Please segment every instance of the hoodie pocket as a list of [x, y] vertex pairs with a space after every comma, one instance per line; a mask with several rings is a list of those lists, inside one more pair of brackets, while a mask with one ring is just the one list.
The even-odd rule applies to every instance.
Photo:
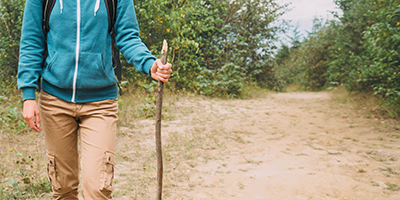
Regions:
[[43, 70], [42, 77], [48, 82], [53, 85], [63, 89], [68, 89], [72, 88], [72, 84], [73, 80], [75, 65], [75, 54], [73, 53], [55, 53], [51, 58], [49, 57], [46, 61], [46, 63], [45, 70]]
[[[110, 62], [106, 62], [111, 59], [103, 59], [102, 54], [98, 53], [81, 53], [80, 56], [79, 67], [78, 71], [77, 84], [77, 88], [90, 89], [94, 89], [109, 86], [115, 84], [117, 80], [114, 74], [114, 72]], [[107, 65], [105, 63], [109, 63], [109, 66]]]

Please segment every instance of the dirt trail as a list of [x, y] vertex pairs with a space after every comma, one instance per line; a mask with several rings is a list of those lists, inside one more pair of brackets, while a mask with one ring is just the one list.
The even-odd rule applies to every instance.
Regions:
[[[175, 113], [163, 121], [163, 128], [165, 168], [164, 195], [165, 199], [267, 199], [275, 200], [332, 199], [355, 200], [400, 199], [399, 186], [400, 160], [400, 138], [399, 124], [395, 121], [370, 118], [362, 111], [355, 111], [351, 105], [332, 100], [332, 94], [327, 92], [313, 93], [299, 92], [295, 93], [267, 93], [262, 97], [249, 100], [209, 100], [189, 98], [176, 101], [167, 113]], [[154, 159], [153, 129], [151, 120], [141, 120], [130, 127], [121, 127], [121, 134], [119, 142], [120, 151], [117, 156], [124, 158], [118, 162], [116, 174], [116, 199], [132, 199], [137, 197], [154, 198], [155, 180], [155, 160], [138, 160], [146, 151]], [[128, 146], [135, 140], [136, 146]], [[129, 160], [134, 155], [138, 156]]]

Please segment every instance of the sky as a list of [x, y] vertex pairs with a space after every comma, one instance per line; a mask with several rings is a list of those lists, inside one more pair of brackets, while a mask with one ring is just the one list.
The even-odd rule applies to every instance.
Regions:
[[[326, 19], [334, 19], [330, 11], [339, 11], [334, 3], [334, 0], [277, 0], [278, 3], [282, 5], [288, 3], [292, 3], [288, 6], [291, 10], [282, 16], [282, 19], [291, 20], [291, 25], [296, 26], [298, 23], [298, 29], [304, 37], [307, 35], [307, 31], [311, 31], [313, 23], [313, 19], [316, 17]], [[291, 33], [293, 31], [289, 31], [289, 36]]]

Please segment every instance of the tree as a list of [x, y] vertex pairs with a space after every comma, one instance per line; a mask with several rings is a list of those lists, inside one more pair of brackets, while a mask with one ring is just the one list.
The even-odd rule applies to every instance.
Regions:
[[21, 30], [22, 22], [23, 12], [25, 1], [23, 0], [0, 0], [0, 37], [1, 38], [0, 43], [0, 77], [14, 76], [17, 74], [19, 55], [19, 46]]

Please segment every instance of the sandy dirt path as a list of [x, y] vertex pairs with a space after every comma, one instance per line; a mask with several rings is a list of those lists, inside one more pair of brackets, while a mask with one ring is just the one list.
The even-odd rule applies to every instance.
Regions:
[[[400, 160], [400, 126], [398, 121], [377, 119], [360, 110], [353, 109], [353, 105], [339, 101], [329, 92], [310, 93], [306, 92], [292, 92], [290, 93], [266, 93], [258, 98], [246, 100], [213, 100], [197, 98], [184, 98], [172, 101], [167, 109], [162, 131], [163, 137], [165, 174], [164, 187], [164, 199], [237, 199], [250, 200], [254, 199], [277, 200], [329, 199], [358, 200], [400, 200], [399, 186]], [[156, 169], [152, 120], [133, 121], [131, 126], [120, 128], [118, 160], [115, 179], [116, 185], [115, 199], [130, 199], [139, 198], [154, 199]]]

